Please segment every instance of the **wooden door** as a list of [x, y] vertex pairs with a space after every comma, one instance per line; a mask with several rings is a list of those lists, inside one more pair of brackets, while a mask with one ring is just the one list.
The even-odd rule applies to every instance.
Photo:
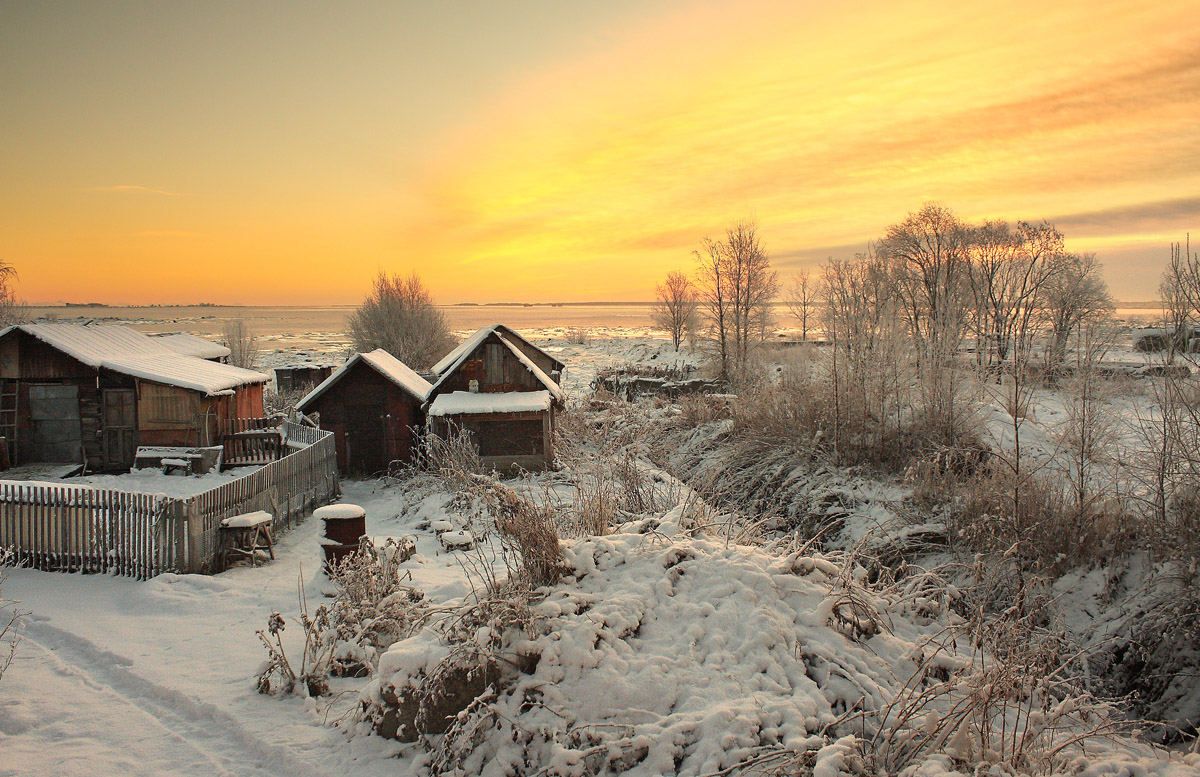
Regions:
[[104, 467], [111, 470], [127, 470], [132, 466], [137, 449], [136, 397], [133, 389], [102, 389], [102, 419]]
[[370, 397], [368, 401], [347, 408], [346, 419], [346, 455], [348, 471], [357, 474], [368, 475], [376, 473], [385, 468], [387, 463], [384, 459], [384, 441], [385, 409], [381, 397]]
[[23, 446], [25, 460], [39, 462], [83, 462], [81, 419], [77, 386], [56, 384], [29, 385], [29, 403], [31, 434], [27, 446]]

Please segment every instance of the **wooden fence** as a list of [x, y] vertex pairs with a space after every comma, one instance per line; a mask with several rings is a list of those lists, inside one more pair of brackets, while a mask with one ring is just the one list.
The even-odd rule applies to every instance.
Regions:
[[187, 528], [187, 551], [181, 562], [181, 572], [211, 572], [218, 549], [218, 530], [221, 518], [262, 509], [273, 514], [276, 531], [291, 527], [293, 523], [316, 507], [331, 500], [338, 492], [336, 454], [333, 434], [288, 421], [280, 427], [281, 437], [288, 442], [286, 455], [239, 479], [201, 494], [183, 500], [183, 520]]
[[286, 421], [279, 429], [286, 455], [245, 476], [199, 495], [181, 498], [45, 483], [0, 481], [0, 546], [14, 549], [17, 563], [42, 570], [112, 573], [145, 579], [164, 572], [213, 572], [218, 550], [218, 528], [222, 517], [263, 509], [275, 515], [275, 529], [290, 528], [297, 520], [337, 495], [336, 453], [332, 434]]

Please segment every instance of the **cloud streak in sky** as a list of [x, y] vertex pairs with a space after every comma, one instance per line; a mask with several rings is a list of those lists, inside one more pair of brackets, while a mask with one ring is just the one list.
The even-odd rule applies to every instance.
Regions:
[[[411, 225], [446, 262], [469, 262], [491, 288], [503, 287], [512, 269], [535, 273], [564, 261], [604, 264], [617, 271], [605, 281], [628, 285], [614, 296], [626, 298], [687, 258], [701, 236], [719, 232], [731, 219], [754, 214], [769, 245], [786, 257], [809, 256], [821, 246], [861, 245], [926, 200], [941, 200], [967, 218], [1042, 219], [1061, 213], [1121, 211], [1132, 240], [1138, 209], [1172, 191], [1195, 190], [1200, 183], [1200, 114], [1191, 95], [1200, 94], [1200, 54], [1182, 2], [1149, 12], [1128, 2], [1045, 12], [1038, 3], [1022, 2], [1008, 9], [972, 5], [969, 24], [934, 13], [937, 4], [871, 4], [827, 15], [811, 25], [795, 6], [756, 5], [728, 35], [718, 16], [698, 20], [670, 40], [650, 35], [612, 55], [565, 65], [561, 73], [531, 80], [481, 114], [428, 173], [425, 194], [438, 227], [417, 221]], [[1139, 30], [1156, 35], [1153, 46], [1129, 46]], [[867, 30], [854, 24], [856, 15], [874, 18]]]
[[[1009, 0], [847, 0], [665, 0], [583, 13], [538, 13], [514, 0], [523, 38], [497, 36], [486, 15], [411, 14], [405, 4], [380, 3], [379, 26], [327, 22], [337, 13], [235, 6], [212, 12], [136, 1], [82, 21], [30, 4], [25, 34], [0, 34], [15, 61], [31, 63], [0, 81], [14, 119], [1, 127], [0, 252], [39, 270], [24, 280], [30, 298], [113, 297], [153, 302], [164, 297], [345, 303], [359, 300], [376, 271], [419, 272], [440, 301], [646, 299], [668, 271], [693, 267], [692, 249], [737, 218], [757, 218], [762, 239], [784, 272], [851, 255], [927, 201], [941, 201], [964, 219], [1054, 220], [1071, 250], [1099, 252], [1117, 296], [1151, 297], [1166, 244], [1200, 228], [1200, 39], [1195, 0]], [[179, 55], [164, 65], [154, 58], [166, 39]], [[399, 27], [411, 42], [436, 39], [438, 45], [394, 46]], [[205, 268], [185, 283], [167, 268]], [[186, 193], [150, 184], [186, 182]]]
[[138, 185], [124, 184], [122, 185], [100, 186], [92, 188], [92, 191], [103, 192], [138, 193], [142, 193], [158, 195], [170, 197], [178, 197], [189, 196], [188, 194], [169, 191], [157, 188]]

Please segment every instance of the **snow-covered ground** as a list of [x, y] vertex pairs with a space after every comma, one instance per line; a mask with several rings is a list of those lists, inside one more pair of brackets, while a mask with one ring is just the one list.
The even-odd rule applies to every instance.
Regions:
[[70, 478], [62, 482], [66, 485], [85, 486], [101, 489], [110, 489], [150, 494], [160, 494], [173, 497], [193, 496], [224, 485], [259, 469], [256, 465], [193, 475], [176, 474], [168, 475], [155, 468], [137, 469], [125, 474], [96, 474]]
[[[327, 722], [353, 706], [345, 695], [330, 702], [266, 696], [256, 693], [254, 680], [265, 653], [255, 634], [273, 610], [292, 616], [298, 612], [297, 586], [301, 578], [309, 602], [319, 602], [330, 584], [321, 571], [320, 521], [310, 519], [279, 539], [275, 562], [256, 567], [241, 566], [216, 576], [165, 574], [144, 583], [122, 577], [70, 575], [13, 569], [3, 593], [26, 615], [16, 659], [0, 683], [0, 775], [276, 775], [395, 775], [398, 744], [367, 735], [351, 738]], [[408, 562], [415, 583], [433, 600], [450, 601], [470, 591], [457, 554], [445, 553], [432, 532], [397, 522], [397, 495], [373, 480], [344, 482], [344, 500], [367, 508], [369, 535], [416, 535], [420, 557]], [[298, 654], [298, 626], [284, 632]]]

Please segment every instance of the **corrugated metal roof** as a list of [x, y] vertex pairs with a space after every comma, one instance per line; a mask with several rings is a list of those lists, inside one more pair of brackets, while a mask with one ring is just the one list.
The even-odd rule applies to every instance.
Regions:
[[424, 403], [427, 398], [432, 385], [398, 359], [382, 348], [366, 353], [357, 353], [305, 396], [296, 406], [303, 413], [309, 405], [339, 381], [356, 363], [365, 362], [380, 374]]
[[226, 394], [240, 386], [267, 382], [269, 377], [260, 373], [181, 354], [156, 338], [126, 327], [109, 325], [84, 325], [47, 323], [17, 325], [0, 332], [0, 338], [14, 330], [20, 330], [83, 363], [96, 369], [104, 368], [141, 379], [201, 392], [210, 395]]
[[224, 345], [187, 333], [171, 333], [150, 336], [160, 341], [176, 352], [185, 355], [205, 359], [217, 359], [231, 356], [231, 350]]

